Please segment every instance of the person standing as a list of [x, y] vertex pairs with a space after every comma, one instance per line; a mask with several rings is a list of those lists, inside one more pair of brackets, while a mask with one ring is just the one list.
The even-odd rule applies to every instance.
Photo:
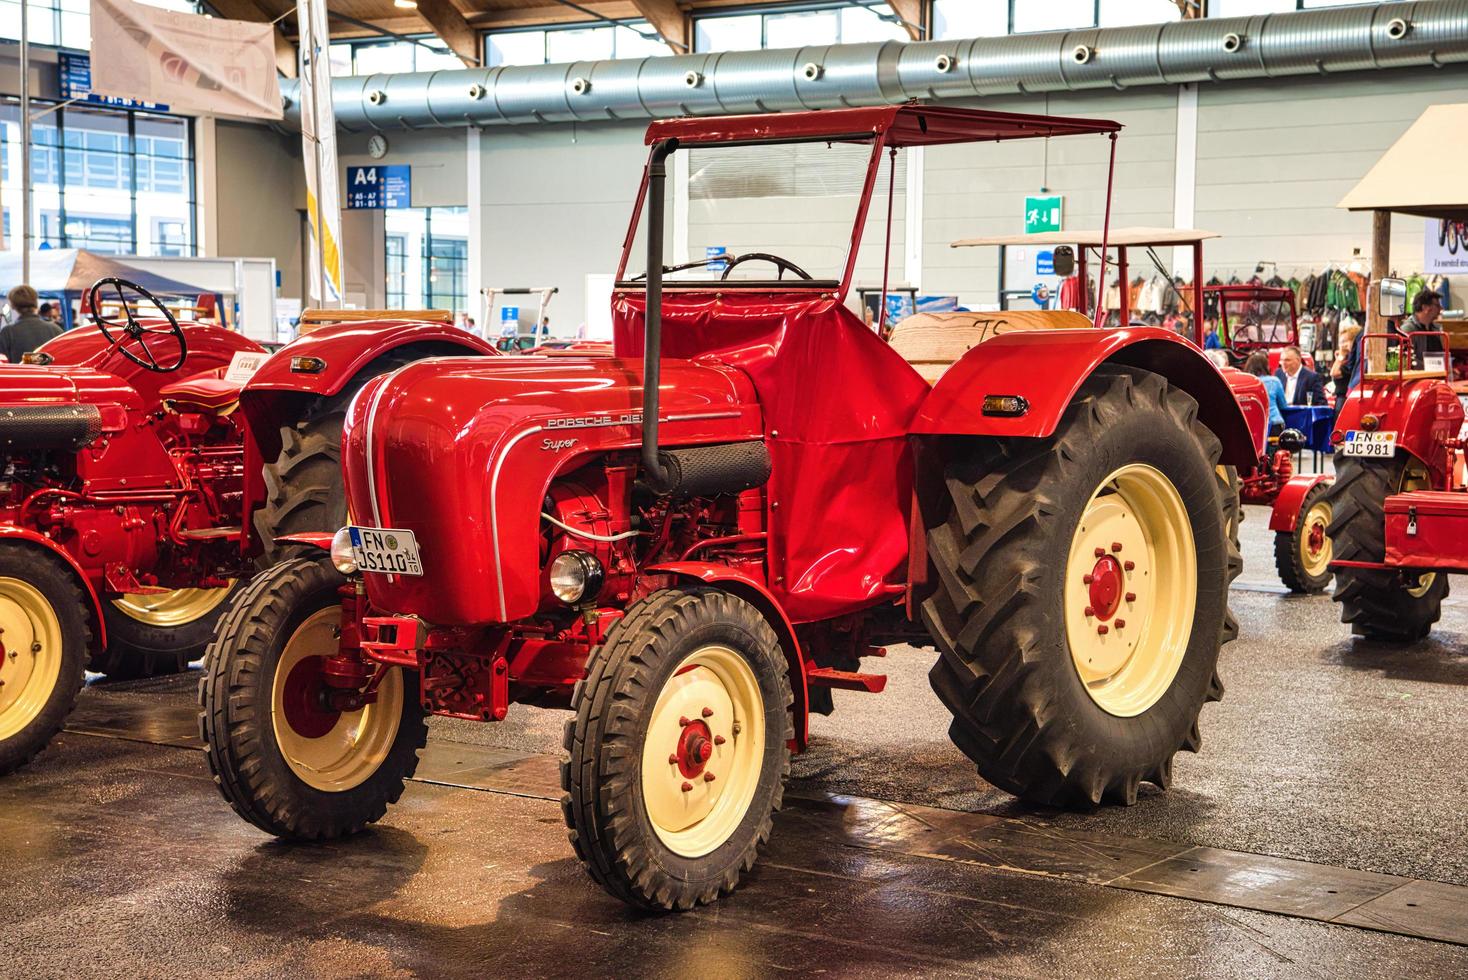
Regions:
[[1292, 406], [1318, 405], [1322, 406], [1327, 404], [1323, 380], [1318, 373], [1304, 367], [1302, 354], [1298, 347], [1288, 346], [1281, 352], [1280, 365], [1274, 376], [1283, 384], [1286, 403]]
[[8, 294], [9, 304], [18, 316], [16, 320], [0, 329], [0, 353], [11, 363], [20, 363], [23, 357], [63, 331], [57, 324], [38, 315], [39, 298], [35, 289], [28, 285], [23, 284], [13, 287]]

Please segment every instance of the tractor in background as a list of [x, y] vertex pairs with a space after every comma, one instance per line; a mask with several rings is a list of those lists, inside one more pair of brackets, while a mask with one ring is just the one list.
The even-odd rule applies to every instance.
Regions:
[[95, 329], [74, 328], [26, 356], [27, 364], [0, 366], [0, 774], [12, 771], [37, 754], [63, 725], [89, 668], [119, 679], [178, 671], [201, 654], [228, 599], [259, 565], [281, 557], [280, 535], [339, 526], [347, 514], [339, 477], [340, 435], [347, 402], [370, 378], [439, 352], [493, 354], [488, 345], [443, 323], [349, 312], [358, 321], [325, 325], [273, 355], [238, 333], [211, 324], [183, 321], [139, 286], [106, 278], [93, 286], [87, 301]]
[[[1141, 782], [1169, 785], [1176, 751], [1200, 749], [1199, 711], [1222, 694], [1217, 656], [1236, 630], [1226, 604], [1236, 564], [1216, 468], [1254, 462], [1257, 441], [1226, 380], [1187, 339], [1156, 328], [1095, 329], [1075, 312], [973, 337], [941, 370], [920, 371], [847, 305], [869, 213], [886, 213], [890, 248], [896, 158], [905, 148], [1032, 138], [1097, 139], [1115, 155], [1116, 122], [913, 105], [657, 122], [613, 292], [613, 356], [434, 359], [368, 382], [349, 408], [342, 458], [352, 524], [290, 540], [321, 549], [262, 571], [233, 601], [207, 654], [201, 717], [217, 787], [240, 817], [281, 838], [316, 841], [352, 833], [381, 818], [414, 771], [430, 714], [495, 722], [515, 703], [570, 707], [561, 777], [570, 841], [594, 881], [635, 907], [684, 910], [734, 890], [770, 834], [793, 754], [808, 745], [810, 714], [832, 710], [832, 690], [880, 693], [887, 679], [864, 668], [894, 642], [935, 648], [932, 686], [953, 715], [951, 735], [988, 782], [1037, 803], [1083, 807], [1136, 801]], [[839, 213], [850, 235], [771, 251], [746, 199], [718, 191], [717, 173], [737, 175], [739, 188], [779, 181], [792, 146], [823, 176], [822, 189], [779, 201], [824, 228]], [[668, 253], [668, 160], [681, 152], [711, 183], [696, 217], [710, 238], [731, 243], [721, 274], [710, 277], [707, 258]]]

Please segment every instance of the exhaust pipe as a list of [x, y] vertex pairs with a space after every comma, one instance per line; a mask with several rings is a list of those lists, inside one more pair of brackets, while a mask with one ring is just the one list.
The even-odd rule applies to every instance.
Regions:
[[641, 457], [646, 481], [658, 494], [672, 493], [677, 484], [672, 466], [666, 465], [659, 452], [661, 316], [664, 258], [664, 226], [667, 159], [679, 148], [676, 138], [657, 143], [651, 153], [646, 207], [648, 224], [644, 345], [644, 377]]

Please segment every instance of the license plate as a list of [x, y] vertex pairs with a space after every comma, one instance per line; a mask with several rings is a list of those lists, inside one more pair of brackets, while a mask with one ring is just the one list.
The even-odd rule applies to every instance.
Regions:
[[1341, 451], [1342, 455], [1349, 456], [1380, 458], [1393, 458], [1397, 432], [1370, 432], [1359, 430], [1348, 430]]
[[349, 530], [355, 559], [361, 571], [410, 576], [424, 575], [416, 539], [412, 531], [399, 529], [379, 529], [352, 526]]

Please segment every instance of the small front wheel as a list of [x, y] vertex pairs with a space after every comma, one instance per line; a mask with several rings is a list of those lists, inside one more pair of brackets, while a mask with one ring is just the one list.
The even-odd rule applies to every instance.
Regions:
[[427, 734], [416, 675], [392, 667], [378, 686], [376, 700], [355, 711], [331, 710], [321, 668], [338, 650], [343, 577], [324, 561], [293, 558], [257, 575], [230, 605], [208, 650], [200, 690], [203, 729], [211, 771], [224, 798], [241, 817], [275, 836], [303, 840], [324, 840], [348, 835], [381, 818], [400, 796], [415, 768]]
[[573, 697], [576, 714], [566, 725], [565, 745], [569, 758], [562, 766], [563, 810], [574, 848], [594, 880], [628, 904], [654, 910], [686, 910], [733, 891], [769, 836], [790, 767], [791, 693], [786, 660], [773, 630], [758, 610], [736, 597], [712, 588], [663, 590], [632, 606], [595, 654]]
[[1332, 518], [1332, 505], [1326, 498], [1329, 484], [1318, 484], [1307, 493], [1300, 507], [1295, 529], [1290, 532], [1275, 532], [1275, 555], [1277, 570], [1284, 585], [1294, 593], [1315, 594], [1323, 592], [1330, 583], [1332, 547], [1327, 531]]

